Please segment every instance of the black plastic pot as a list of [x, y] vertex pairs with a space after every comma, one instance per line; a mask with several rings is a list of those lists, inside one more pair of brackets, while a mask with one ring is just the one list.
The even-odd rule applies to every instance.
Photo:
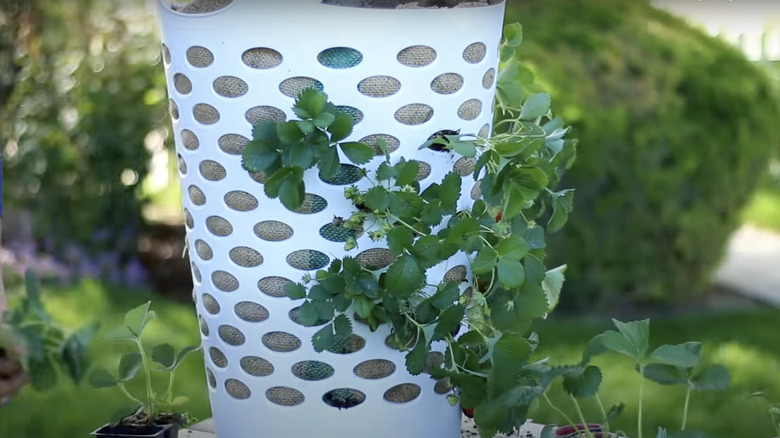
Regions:
[[145, 427], [118, 425], [113, 427], [108, 424], [101, 427], [91, 434], [100, 438], [178, 438], [179, 425], [176, 423], [170, 423], [168, 424], [156, 424], [151, 426]]

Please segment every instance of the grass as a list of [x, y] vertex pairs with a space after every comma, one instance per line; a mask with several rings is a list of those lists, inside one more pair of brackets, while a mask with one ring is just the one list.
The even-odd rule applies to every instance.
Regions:
[[767, 185], [759, 189], [748, 204], [743, 211], [743, 221], [759, 227], [777, 231], [780, 231], [780, 184], [775, 184], [771, 186]]
[[[780, 397], [780, 344], [776, 341], [780, 328], [780, 310], [761, 309], [708, 315], [689, 314], [685, 316], [653, 321], [650, 329], [653, 345], [696, 340], [704, 341], [706, 360], [725, 364], [732, 372], [733, 386], [726, 394], [695, 394], [692, 401], [689, 425], [723, 438], [738, 436], [767, 438], [773, 435], [764, 402], [747, 396], [760, 387]], [[87, 386], [76, 387], [64, 382], [47, 394], [37, 394], [28, 388], [10, 404], [0, 408], [0, 437], [22, 437], [53, 438], [83, 436], [103, 423], [126, 402], [116, 389], [93, 390]], [[167, 341], [177, 348], [198, 342], [197, 320], [191, 304], [167, 301], [139, 291], [113, 289], [95, 282], [86, 281], [68, 290], [47, 289], [45, 297], [46, 306], [62, 323], [78, 326], [96, 318], [103, 324], [103, 331], [119, 324], [126, 309], [151, 299], [158, 318], [150, 324], [148, 333], [149, 345]], [[609, 321], [590, 318], [578, 318], [574, 320], [549, 320], [539, 327], [542, 340], [539, 358], [548, 355], [558, 361], [574, 362], [578, 359], [582, 345], [592, 336], [608, 327]], [[605, 375], [601, 395], [605, 405], [621, 400], [627, 402], [629, 408], [615, 425], [636, 437], [634, 421], [637, 375], [626, 361], [614, 356], [604, 356], [598, 362]], [[664, 388], [648, 383], [646, 403], [646, 436], [653, 436], [658, 424], [673, 429], [679, 427], [683, 391], [679, 388]], [[202, 356], [198, 354], [188, 358], [177, 375], [176, 392], [192, 399], [186, 408], [200, 420], [210, 417]], [[123, 349], [118, 344], [98, 344], [94, 351], [96, 361], [103, 365], [115, 365]], [[563, 420], [548, 407], [543, 405], [531, 415], [535, 421], [561, 424]], [[554, 402], [567, 410], [572, 409], [568, 400], [557, 390], [552, 394]], [[585, 412], [589, 419], [598, 420], [594, 406], [586, 401]]]

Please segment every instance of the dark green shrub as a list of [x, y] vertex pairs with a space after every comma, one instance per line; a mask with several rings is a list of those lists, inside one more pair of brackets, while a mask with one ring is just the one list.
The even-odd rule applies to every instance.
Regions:
[[738, 224], [740, 208], [746, 203], [766, 169], [769, 157], [776, 152], [780, 131], [780, 115], [770, 82], [758, 68], [748, 62], [735, 50], [645, 3], [620, 0], [509, 1], [507, 20], [522, 22], [526, 37], [519, 54], [530, 70], [537, 72], [536, 83], [553, 94], [554, 110], [574, 126], [573, 136], [580, 140], [577, 161], [561, 185], [576, 188], [575, 210], [566, 229], [551, 237], [549, 252], [551, 260], [568, 264], [566, 304], [603, 303], [627, 300], [635, 302], [670, 300], [689, 296], [703, 289], [722, 256], [727, 238]]

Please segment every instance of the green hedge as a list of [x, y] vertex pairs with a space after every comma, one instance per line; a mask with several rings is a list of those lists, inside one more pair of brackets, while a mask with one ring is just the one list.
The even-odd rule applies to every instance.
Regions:
[[562, 185], [576, 188], [575, 211], [565, 229], [551, 238], [549, 249], [551, 262], [567, 263], [567, 303], [614, 304], [618, 301], [669, 301], [700, 292], [721, 259], [728, 236], [739, 224], [739, 211], [755, 189], [780, 138], [780, 116], [771, 81], [755, 66], [743, 59], [739, 52], [643, 2], [619, 0], [509, 1], [506, 21], [523, 23], [525, 40], [519, 54], [536, 76], [536, 83], [553, 94], [554, 110], [574, 125], [574, 137], [579, 138], [578, 160]]

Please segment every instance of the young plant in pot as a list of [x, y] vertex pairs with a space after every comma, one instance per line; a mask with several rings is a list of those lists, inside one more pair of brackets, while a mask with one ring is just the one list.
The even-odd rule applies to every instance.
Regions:
[[[642, 438], [645, 414], [643, 405], [646, 379], [664, 385], [685, 387], [685, 399], [682, 409], [679, 431], [674, 434], [661, 427], [657, 430], [656, 438], [705, 438], [706, 434], [688, 428], [688, 411], [692, 393], [698, 391], [722, 391], [728, 387], [730, 380], [728, 371], [721, 365], [702, 366], [701, 342], [687, 342], [675, 345], [662, 345], [651, 351], [649, 347], [649, 319], [625, 323], [613, 319], [616, 330], [608, 330], [589, 341], [578, 364], [559, 366], [552, 366], [545, 362], [541, 362], [527, 368], [527, 372], [536, 379], [544, 401], [564, 418], [567, 424], [561, 427], [547, 426], [542, 434], [542, 438], [593, 438], [627, 436], [623, 431], [611, 432], [609, 423], [622, 413], [625, 405], [621, 401], [607, 410], [598, 394], [603, 375], [600, 369], [590, 363], [593, 357], [609, 352], [620, 354], [629, 358], [638, 374], [636, 432], [633, 436]], [[571, 412], [552, 402], [548, 394], [552, 384], [561, 382], [564, 391], [571, 399]], [[589, 399], [598, 406], [601, 416], [596, 423], [587, 423], [580, 403]]]
[[[301, 207], [305, 196], [304, 174], [316, 171], [325, 182], [339, 174], [341, 156], [362, 167], [379, 156], [380, 164], [360, 169], [369, 186], [347, 186], [343, 195], [354, 206], [351, 216], [334, 220], [332, 232], [344, 238], [346, 251], [355, 250], [361, 235], [385, 244], [395, 257], [385, 269], [367, 265], [350, 256], [333, 260], [330, 266], [284, 287], [288, 298], [303, 301], [297, 315], [302, 325], [323, 326], [311, 338], [315, 350], [321, 352], [348, 340], [354, 320], [367, 324], [373, 330], [386, 323], [393, 328], [388, 344], [406, 353], [406, 367], [411, 374], [429, 373], [450, 401], [473, 415], [482, 437], [493, 437], [497, 431], [510, 432], [523, 425], [536, 396], [534, 382], [517, 378], [517, 371], [527, 365], [536, 341], [529, 333], [532, 321], [546, 316], [557, 304], [565, 268], [545, 269], [545, 234], [562, 228], [572, 207], [573, 190], [552, 190], [564, 170], [574, 162], [575, 141], [564, 138], [568, 131], [561, 119], [551, 114], [549, 94], [526, 95], [516, 80], [522, 71], [514, 56], [522, 35], [518, 25], [505, 28], [506, 40], [501, 48], [503, 67], [498, 83], [498, 102], [501, 113], [492, 138], [459, 132], [458, 127], [434, 133], [421, 147], [460, 157], [471, 163], [471, 170], [448, 172], [441, 181], [422, 187], [418, 181], [419, 161], [391, 157], [387, 144], [380, 140], [374, 145], [343, 141], [352, 134], [353, 118], [337, 109], [325, 93], [310, 88], [300, 93], [293, 109], [299, 119], [280, 122], [264, 121], [254, 126], [253, 139], [243, 150], [243, 165], [248, 172], [265, 176], [264, 193], [293, 211]], [[468, 260], [468, 271], [475, 275], [470, 288], [461, 287], [467, 280], [466, 272], [432, 283], [427, 271], [459, 254]], [[428, 359], [433, 342], [445, 343], [442, 361], [431, 364]], [[473, 205], [464, 209], [463, 186], [469, 178], [477, 182], [471, 192]]]
[[[155, 316], [155, 312], [150, 310], [150, 301], [127, 312], [124, 318], [124, 325], [110, 334], [109, 338], [126, 341], [134, 344], [137, 350], [123, 355], [120, 359], [116, 375], [103, 368], [97, 368], [90, 374], [90, 383], [95, 388], [117, 387], [133, 403], [133, 407], [122, 411], [109, 423], [91, 433], [99, 437], [134, 437], [177, 438], [179, 427], [189, 423], [193, 420], [188, 413], [178, 411], [179, 407], [188, 401], [187, 397], [173, 395], [175, 373], [184, 358], [193, 352], [199, 350], [199, 347], [187, 346], [176, 352], [170, 344], [155, 345], [150, 355], [142, 341], [142, 334], [147, 325]], [[152, 380], [152, 371], [167, 374], [167, 383], [163, 392], [155, 391]], [[142, 395], [132, 395], [126, 385], [135, 379], [140, 373], [143, 377], [144, 390]]]
[[[39, 278], [32, 270], [25, 273], [25, 284], [26, 292], [12, 301], [10, 310], [6, 315], [0, 314], [0, 405], [10, 402], [13, 396], [29, 383], [32, 389], [38, 391], [45, 391], [57, 385], [59, 377], [62, 374], [78, 385], [86, 375], [89, 362], [88, 346], [98, 328], [98, 324], [90, 324], [82, 328], [75, 330], [57, 323], [45, 308], [41, 299], [41, 292]], [[4, 292], [0, 288], [0, 308], [4, 308], [5, 300]]]

